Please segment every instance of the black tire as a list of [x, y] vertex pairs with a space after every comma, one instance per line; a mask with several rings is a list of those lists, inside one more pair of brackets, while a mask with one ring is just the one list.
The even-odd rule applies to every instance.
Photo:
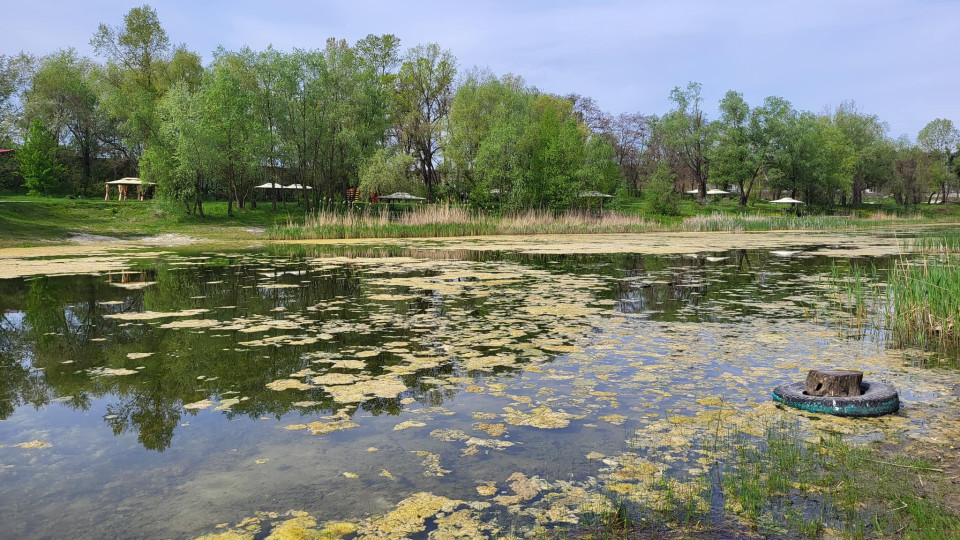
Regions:
[[861, 383], [862, 395], [849, 397], [821, 397], [806, 395], [805, 390], [805, 382], [798, 382], [779, 386], [773, 390], [773, 399], [788, 406], [816, 413], [823, 413], [849, 417], [875, 417], [897, 412], [900, 408], [899, 395], [893, 386], [882, 383]]

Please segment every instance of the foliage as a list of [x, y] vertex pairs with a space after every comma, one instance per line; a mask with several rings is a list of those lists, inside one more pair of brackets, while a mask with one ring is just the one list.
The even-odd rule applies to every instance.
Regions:
[[413, 194], [419, 194], [419, 187], [411, 173], [414, 165], [413, 158], [406, 154], [391, 154], [387, 150], [379, 149], [362, 165], [358, 189], [362, 198], [366, 199], [372, 193], [379, 195], [384, 195], [400, 191], [407, 192]]
[[708, 121], [702, 108], [701, 83], [690, 82], [684, 90], [677, 86], [670, 92], [670, 100], [674, 105], [673, 109], [663, 116], [657, 126], [661, 133], [664, 145], [676, 154], [692, 175], [702, 198], [706, 196], [708, 176], [711, 158], [710, 154], [715, 135], [713, 127]]
[[456, 71], [456, 60], [450, 51], [441, 49], [439, 45], [432, 43], [425, 45], [419, 45], [409, 50], [397, 76], [393, 115], [397, 124], [401, 145], [415, 156], [419, 172], [427, 189], [427, 197], [432, 200], [434, 187], [438, 184], [437, 161], [441, 154], [442, 133], [448, 116], [453, 98], [453, 84]]
[[678, 215], [678, 201], [679, 197], [674, 188], [674, 184], [675, 176], [665, 163], [661, 163], [654, 175], [648, 181], [645, 186], [644, 193], [644, 197], [651, 212], [666, 215]]
[[15, 157], [19, 167], [18, 175], [23, 179], [23, 184], [27, 189], [29, 195], [49, 195], [58, 189], [65, 173], [65, 168], [57, 162], [56, 154], [58, 146], [55, 136], [40, 120], [34, 120], [31, 124], [22, 147], [16, 152]]

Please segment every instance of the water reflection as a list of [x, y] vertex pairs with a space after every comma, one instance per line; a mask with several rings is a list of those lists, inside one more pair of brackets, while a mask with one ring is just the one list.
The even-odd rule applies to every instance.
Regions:
[[[407, 343], [407, 349], [398, 352], [382, 351], [363, 362], [363, 373], [376, 378], [402, 363], [402, 355], [443, 354], [450, 337], [442, 334], [448, 325], [482, 321], [524, 306], [507, 296], [458, 294], [406, 286], [393, 287], [389, 301], [374, 300], [383, 289], [381, 280], [395, 276], [422, 278], [435, 274], [429, 267], [396, 269], [374, 263], [350, 264], [334, 257], [381, 257], [493, 263], [523, 279], [543, 279], [542, 275], [524, 278], [518, 268], [568, 276], [586, 276], [608, 284], [591, 290], [593, 298], [612, 312], [644, 315], [655, 321], [720, 322], [759, 313], [806, 287], [796, 275], [820, 273], [831, 262], [823, 258], [782, 258], [759, 251], [740, 250], [703, 256], [653, 257], [639, 254], [595, 255], [524, 255], [507, 253], [388, 248], [273, 247], [271, 254], [190, 254], [137, 261], [133, 270], [97, 275], [46, 277], [0, 281], [0, 295], [6, 308], [0, 328], [0, 418], [7, 418], [20, 406], [40, 408], [56, 400], [76, 410], [86, 410], [93, 399], [108, 398], [106, 422], [114, 434], [134, 432], [145, 449], [162, 451], [170, 446], [177, 427], [189, 413], [182, 406], [205, 398], [217, 402], [241, 396], [224, 414], [228, 418], [280, 417], [293, 411], [331, 413], [356, 407], [335, 401], [321, 386], [303, 393], [269, 391], [266, 384], [312, 368], [316, 374], [356, 373], [356, 369], [327, 368], [315, 363], [323, 354], [336, 359], [340, 352], [394, 341]], [[436, 365], [399, 375], [407, 390], [402, 397], [437, 405], [456, 396], [459, 388], [442, 381], [463, 369], [448, 356]], [[173, 313], [193, 309], [213, 327], [179, 328], [149, 320], [128, 320], [115, 315], [145, 312]], [[397, 414], [404, 408], [399, 397], [363, 400], [359, 409], [372, 414]], [[515, 341], [521, 347], [553, 331], [529, 324]], [[523, 360], [493, 365], [494, 375], [521, 370]], [[477, 350], [490, 355], [516, 354], [499, 346], [490, 346], [478, 343]], [[95, 375], [101, 369], [135, 371], [136, 376]], [[275, 345], [250, 347], [242, 344], [276, 337]], [[287, 324], [268, 326], [250, 333], [250, 321]], [[451, 280], [469, 287], [474, 278], [467, 275]], [[298, 338], [282, 339], [291, 329]]]

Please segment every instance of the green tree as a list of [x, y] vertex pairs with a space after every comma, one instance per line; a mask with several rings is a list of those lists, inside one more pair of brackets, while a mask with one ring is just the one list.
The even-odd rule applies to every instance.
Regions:
[[398, 154], [386, 149], [379, 149], [370, 157], [366, 160], [361, 169], [358, 188], [362, 197], [367, 198], [369, 194], [383, 195], [399, 191], [409, 192], [418, 195], [417, 183], [411, 172], [414, 165], [413, 158], [406, 154]]
[[168, 35], [162, 27], [155, 10], [148, 5], [133, 8], [124, 16], [123, 26], [100, 25], [90, 42], [97, 54], [107, 59], [108, 63], [101, 76], [103, 83], [102, 100], [109, 114], [118, 120], [130, 155], [139, 156], [158, 134], [158, 123], [156, 107], [165, 89], [163, 84], [170, 81], [165, 72], [171, 57], [171, 45]]
[[29, 85], [36, 62], [35, 57], [23, 52], [15, 56], [0, 55], [0, 141], [10, 141], [17, 138], [21, 112], [21, 95]]
[[252, 193], [255, 180], [260, 177], [259, 169], [262, 165], [261, 153], [266, 145], [267, 134], [254, 113], [253, 90], [257, 82], [249, 52], [231, 53], [219, 50], [201, 89], [199, 98], [200, 106], [199, 137], [203, 140], [206, 153], [202, 158], [211, 175], [219, 180], [228, 202], [228, 215], [232, 216], [234, 202], [243, 210]]
[[703, 199], [706, 195], [710, 164], [710, 153], [714, 138], [714, 134], [702, 108], [702, 99], [701, 95], [702, 85], [696, 82], [689, 82], [685, 90], [677, 86], [670, 92], [670, 99], [675, 105], [659, 122], [658, 126], [661, 130], [663, 144], [675, 152], [685, 166], [689, 169], [698, 188], [700, 198]]
[[857, 205], [862, 204], [862, 195], [865, 189], [880, 189], [892, 179], [893, 171], [893, 149], [886, 136], [887, 126], [875, 115], [864, 114], [853, 102], [845, 102], [833, 113], [833, 123], [841, 132], [846, 140], [850, 151], [851, 195], [851, 203]]
[[56, 154], [58, 147], [55, 135], [39, 120], [34, 120], [28, 130], [22, 147], [17, 151], [15, 155], [19, 168], [18, 174], [23, 180], [23, 186], [27, 188], [29, 195], [48, 195], [57, 190], [66, 171], [64, 167], [57, 162]]
[[[941, 204], [946, 202], [948, 194], [948, 183], [952, 174], [948, 171], [951, 154], [957, 149], [960, 142], [960, 133], [950, 119], [936, 118], [919, 131], [917, 138], [917, 144], [921, 149], [940, 161], [943, 171], [932, 171], [930, 176], [934, 186], [939, 192], [939, 200]], [[931, 199], [937, 194], [932, 194]]]
[[401, 145], [407, 152], [413, 155], [420, 175], [427, 189], [428, 200], [434, 197], [434, 188], [440, 181], [437, 166], [442, 154], [442, 134], [445, 127], [453, 98], [453, 85], [456, 72], [456, 60], [450, 51], [441, 49], [439, 45], [433, 43], [414, 47], [408, 51], [397, 75], [393, 115]]
[[740, 93], [730, 90], [719, 103], [720, 118], [715, 124], [717, 130], [713, 164], [715, 177], [739, 187], [739, 206], [745, 206], [762, 168], [762, 153], [758, 151], [758, 146], [762, 145], [763, 138], [755, 135], [754, 130], [759, 130], [759, 124], [752, 121], [750, 107]]
[[777, 190], [789, 192], [792, 197], [798, 197], [812, 207], [828, 208], [834, 205], [838, 196], [850, 189], [851, 180], [852, 152], [849, 142], [840, 129], [833, 125], [830, 117], [820, 117], [808, 112], [800, 112], [790, 109], [787, 102], [774, 98], [770, 104], [778, 112], [767, 119], [777, 118], [768, 124], [771, 140], [770, 164], [773, 174], [770, 186]]
[[80, 176], [77, 187], [84, 192], [90, 190], [97, 156], [100, 154], [100, 141], [106, 138], [100, 133], [108, 125], [102, 117], [93, 77], [96, 67], [89, 59], [79, 57], [74, 49], [58, 51], [41, 59], [37, 71], [33, 74], [31, 87], [24, 95], [25, 117], [39, 119], [50, 128], [60, 144], [74, 152], [80, 164]]
[[661, 162], [656, 171], [645, 184], [643, 197], [652, 213], [664, 215], [679, 215], [679, 198], [674, 187], [676, 176], [665, 162]]

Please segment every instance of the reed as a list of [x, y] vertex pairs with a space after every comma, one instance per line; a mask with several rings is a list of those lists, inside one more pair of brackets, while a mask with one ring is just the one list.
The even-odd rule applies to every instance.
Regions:
[[560, 214], [539, 210], [532, 210], [500, 216], [482, 212], [458, 205], [440, 204], [417, 207], [401, 213], [393, 214], [385, 208], [341, 211], [325, 209], [310, 215], [301, 223], [290, 219], [286, 224], [270, 230], [273, 239], [292, 240], [315, 238], [327, 239], [354, 238], [439, 237], [486, 235], [608, 233], [645, 232], [659, 229], [660, 225], [643, 217], [613, 212], [596, 215], [587, 212], [571, 211]]

